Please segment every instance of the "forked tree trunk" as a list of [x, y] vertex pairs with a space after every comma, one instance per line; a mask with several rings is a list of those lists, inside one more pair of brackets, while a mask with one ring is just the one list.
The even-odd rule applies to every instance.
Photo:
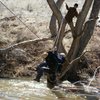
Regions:
[[53, 1], [55, 0], [47, 0], [48, 3], [53, 12], [54, 15], [58, 21], [58, 24], [60, 24], [62, 20], [63, 17], [60, 11], [56, 5], [57, 4]]
[[[71, 62], [82, 54], [87, 44], [91, 37], [92, 36], [96, 21], [96, 16], [97, 18], [100, 8], [100, 0], [85, 0], [85, 2], [81, 11], [77, 20], [75, 27], [75, 31], [74, 31], [75, 33], [73, 33], [73, 30], [72, 31], [73, 34], [77, 35], [75, 37], [75, 39], [73, 36], [73, 41], [71, 45], [71, 47], [67, 55], [66, 56], [67, 60], [64, 64], [62, 69], [62, 73], [60, 79], [58, 80], [68, 79], [72, 81], [76, 81], [73, 79], [77, 79], [75, 80], [77, 81], [79, 77], [77, 75], [77, 68], [78, 64], [77, 62], [78, 60], [72, 63], [69, 62]], [[59, 38], [57, 46], [58, 51], [59, 50], [61, 50], [63, 46], [62, 47], [62, 42], [65, 35], [64, 36], [65, 28], [66, 24], [64, 20], [61, 27], [61, 25], [62, 15], [60, 11], [57, 7], [54, 1], [55, 0], [47, 0], [49, 5], [52, 10], [54, 14], [56, 19], [57, 19], [60, 24], [61, 28], [60, 26], [58, 33], [59, 33]], [[89, 21], [85, 23], [86, 18], [90, 8], [92, 4], [93, 2], [92, 10], [90, 16]], [[94, 20], [91, 20], [92, 19]]]
[[[55, 37], [57, 34], [58, 29], [57, 30], [57, 26], [56, 22], [57, 24], [57, 20], [54, 14], [54, 12], [51, 17], [49, 29], [50, 29], [51, 35], [53, 37]], [[59, 9], [60, 9], [64, 1], [65, 0], [58, 0], [56, 3], [56, 4], [58, 8]], [[60, 26], [59, 24], [58, 28], [59, 26]]]
[[[74, 39], [70, 50], [68, 54], [68, 59], [71, 61], [75, 59], [80, 56], [83, 52], [90, 39], [93, 34], [93, 32], [96, 22], [96, 17], [98, 16], [100, 9], [100, 0], [94, 0], [92, 9], [89, 20], [91, 21], [89, 21], [87, 22], [84, 27], [86, 27], [83, 29], [85, 30], [81, 30], [81, 32], [84, 31], [83, 32], [82, 35], [78, 36], [76, 36], [78, 37]], [[72, 80], [75, 78], [75, 74], [77, 79], [78, 78], [77, 73], [77, 67], [75, 66], [79, 66], [76, 64], [78, 63], [74, 64], [70, 66], [69, 65], [70, 69], [66, 72], [66, 79], [69, 79], [69, 77], [71, 81]], [[65, 67], [69, 64], [67, 63], [65, 63], [64, 70], [68, 67]], [[94, 20], [91, 20], [92, 18]], [[78, 33], [80, 34], [82, 33]]]
[[85, 21], [90, 8], [93, 0], [86, 0], [83, 6], [82, 11], [81, 11], [77, 20], [75, 28], [75, 32], [77, 35], [75, 39], [74, 38], [70, 49], [68, 53], [68, 58], [70, 61], [76, 58], [77, 57], [77, 53], [79, 50], [78, 51], [79, 43], [81, 36], [78, 35], [82, 34]]

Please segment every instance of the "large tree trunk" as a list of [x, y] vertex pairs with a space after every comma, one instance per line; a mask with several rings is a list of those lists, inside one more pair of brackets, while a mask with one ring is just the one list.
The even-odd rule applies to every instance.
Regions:
[[[71, 47], [68, 53], [68, 55], [66, 52], [66, 57], [67, 61], [64, 64], [62, 68], [62, 72], [61, 76], [59, 80], [67, 79], [71, 81], [77, 81], [79, 78], [77, 74], [77, 71], [78, 67], [77, 69], [79, 59], [75, 60], [77, 58], [82, 54], [87, 44], [91, 37], [92, 36], [96, 21], [96, 16], [97, 18], [100, 8], [100, 0], [85, 0], [85, 2], [81, 11], [79, 14], [75, 27], [74, 32], [72, 29], [74, 28], [71, 28], [71, 29], [73, 37], [73, 41], [71, 45]], [[53, 12], [55, 16], [58, 21], [59, 24], [60, 22], [60, 27], [58, 33], [59, 34], [58, 41], [56, 45], [59, 52], [62, 51], [62, 47], [64, 49], [63, 45], [62, 45], [63, 43], [62, 42], [65, 35], [64, 36], [65, 30], [66, 22], [63, 18], [61, 14], [60, 10], [56, 7], [56, 5], [53, 0], [47, 0], [49, 4], [49, 5]], [[88, 21], [85, 23], [86, 18], [90, 8], [92, 4], [93, 2], [92, 10], [90, 16], [89, 21]], [[62, 20], [62, 18], [63, 19], [63, 23]], [[92, 19], [94, 20], [91, 20]], [[74, 60], [76, 61], [73, 61]]]
[[[75, 29], [75, 33], [72, 33], [76, 35], [75, 38], [73, 36], [73, 41], [71, 45], [70, 49], [68, 53], [67, 58], [69, 61], [70, 62], [79, 56], [76, 54], [80, 51], [79, 50], [81, 35], [79, 34], [82, 34], [84, 25], [84, 22], [86, 18], [90, 8], [93, 0], [86, 0], [83, 6], [82, 10], [79, 15], [76, 23]], [[65, 70], [68, 65], [68, 63], [67, 61], [64, 65], [64, 66], [62, 70], [62, 71]], [[60, 38], [59, 41], [61, 41]], [[61, 44], [60, 42], [59, 44]]]
[[79, 15], [78, 19], [76, 23], [75, 30], [76, 35], [77, 33], [77, 37], [74, 39], [73, 40], [71, 47], [68, 53], [68, 58], [70, 61], [76, 58], [77, 57], [77, 53], [79, 50], [78, 51], [79, 47], [78, 49], [79, 46], [80, 38], [79, 34], [82, 34], [83, 30], [82, 31], [83, 27], [85, 21], [90, 8], [93, 0], [86, 0], [84, 4], [83, 8]]
[[[93, 6], [92, 9], [90, 16], [89, 20], [90, 19], [94, 19], [91, 21], [91, 20], [86, 23], [84, 27], [86, 28], [83, 28], [85, 29], [80, 31], [83, 32], [81, 31], [85, 32], [83, 34], [81, 32], [80, 35], [81, 33], [83, 35], [78, 36], [76, 36], [78, 37], [74, 39], [70, 50], [68, 54], [68, 58], [70, 62], [71, 61], [75, 59], [81, 55], [85, 48], [88, 42], [93, 34], [93, 32], [95, 25], [96, 21], [96, 17], [98, 16], [100, 8], [100, 0], [94, 0]], [[75, 66], [78, 66], [76, 62], [75, 64], [73, 64], [70, 66], [68, 67], [70, 67], [68, 71], [67, 71], [65, 75], [67, 80], [68, 79], [70, 78], [70, 80], [73, 80], [75, 77], [78, 78], [77, 73], [77, 67]], [[65, 70], [67, 65], [69, 64], [66, 62], [64, 67], [63, 70]]]

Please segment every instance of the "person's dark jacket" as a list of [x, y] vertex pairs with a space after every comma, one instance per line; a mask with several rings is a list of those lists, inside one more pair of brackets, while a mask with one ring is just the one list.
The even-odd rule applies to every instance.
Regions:
[[48, 66], [46, 62], [43, 62], [39, 64], [36, 69], [37, 71], [38, 72], [48, 70]]
[[78, 16], [78, 12], [77, 12], [76, 8], [72, 7], [69, 8], [66, 4], [66, 8], [68, 11], [65, 17], [67, 22], [70, 23], [71, 23], [73, 18]]
[[50, 69], [49, 72], [54, 72], [55, 73], [59, 68], [65, 60], [65, 58], [60, 55], [58, 57], [58, 52], [57, 54], [55, 50], [55, 52], [50, 51], [49, 53], [48, 51], [48, 56], [46, 58], [47, 65], [48, 65]]
[[56, 52], [49, 51], [48, 54], [48, 55], [45, 59], [47, 63], [47, 64], [49, 67], [51, 71], [55, 72], [56, 66], [58, 66], [58, 58]]

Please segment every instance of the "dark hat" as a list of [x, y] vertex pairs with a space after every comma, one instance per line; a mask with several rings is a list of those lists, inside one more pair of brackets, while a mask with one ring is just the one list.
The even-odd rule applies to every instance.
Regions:
[[76, 3], [75, 2], [74, 7], [78, 7], [78, 4]]

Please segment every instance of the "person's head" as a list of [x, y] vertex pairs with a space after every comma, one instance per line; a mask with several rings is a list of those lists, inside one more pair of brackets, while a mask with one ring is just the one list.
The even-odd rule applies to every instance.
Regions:
[[78, 4], [76, 2], [74, 5], [74, 8], [78, 8]]
[[47, 57], [48, 53], [46, 52], [45, 51], [42, 55], [43, 58]]

